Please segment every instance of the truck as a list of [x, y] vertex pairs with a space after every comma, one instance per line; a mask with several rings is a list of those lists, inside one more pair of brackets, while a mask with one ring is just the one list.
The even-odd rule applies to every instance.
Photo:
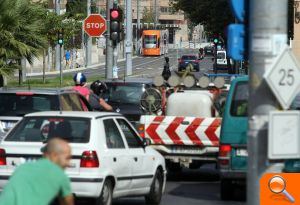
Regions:
[[215, 94], [210, 90], [182, 90], [184, 91], [172, 93], [167, 99], [167, 101], [164, 114], [156, 115], [152, 114], [148, 115], [142, 115], [140, 119], [140, 125], [139, 130], [141, 135], [146, 138], [150, 139], [151, 145], [165, 157], [168, 170], [176, 172], [180, 171], [182, 167], [193, 168], [198, 168], [205, 163], [216, 163], [219, 150], [219, 139], [222, 120], [214, 105]]

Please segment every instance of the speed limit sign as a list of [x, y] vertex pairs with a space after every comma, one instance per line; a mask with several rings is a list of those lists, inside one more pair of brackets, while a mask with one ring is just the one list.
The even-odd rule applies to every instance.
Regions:
[[300, 90], [300, 70], [299, 64], [297, 60], [291, 50], [287, 46], [279, 55], [272, 65], [272, 68], [267, 71], [264, 76], [268, 84], [279, 102], [284, 109], [288, 109], [290, 106], [293, 100]]

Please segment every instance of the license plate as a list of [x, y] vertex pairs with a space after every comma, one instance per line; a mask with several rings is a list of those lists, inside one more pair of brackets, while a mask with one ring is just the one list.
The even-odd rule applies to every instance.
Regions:
[[248, 156], [248, 153], [246, 149], [237, 149], [236, 151], [236, 155], [239, 156], [245, 157]]
[[191, 154], [201, 154], [206, 153], [206, 149], [204, 148], [205, 149], [197, 148], [186, 148], [176, 147], [172, 147], [172, 153], [176, 153], [180, 154], [178, 153]]

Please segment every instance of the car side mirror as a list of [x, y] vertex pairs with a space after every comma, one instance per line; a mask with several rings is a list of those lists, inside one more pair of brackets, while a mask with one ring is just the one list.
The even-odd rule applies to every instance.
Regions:
[[143, 143], [143, 147], [147, 147], [147, 146], [151, 145], [151, 140], [148, 138], [143, 138], [142, 145]]

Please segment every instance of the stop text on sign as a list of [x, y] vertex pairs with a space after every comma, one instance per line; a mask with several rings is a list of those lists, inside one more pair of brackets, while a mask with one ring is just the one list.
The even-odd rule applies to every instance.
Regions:
[[87, 29], [93, 28], [97, 28], [95, 29], [100, 28], [101, 28], [105, 26], [105, 24], [103, 23], [87, 23], [86, 26]]

